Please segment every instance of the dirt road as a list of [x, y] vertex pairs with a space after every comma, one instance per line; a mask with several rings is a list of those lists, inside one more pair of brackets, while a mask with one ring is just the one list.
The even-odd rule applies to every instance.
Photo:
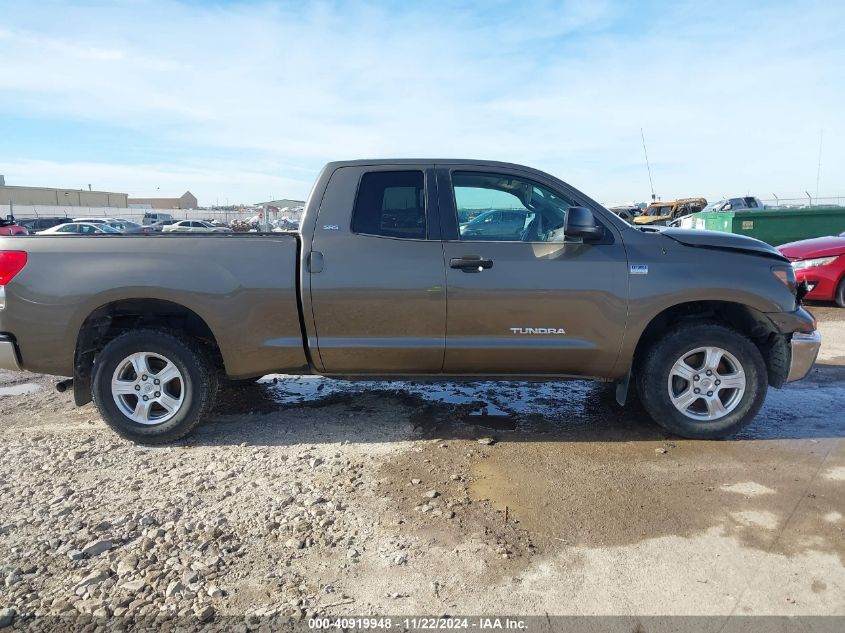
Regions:
[[214, 419], [177, 446], [159, 448], [136, 447], [108, 431], [91, 405], [75, 410], [69, 394], [56, 394], [48, 377], [0, 372], [0, 567], [0, 615], [23, 627], [28, 617], [48, 614], [174, 618], [189, 617], [213, 623], [228, 615], [247, 618], [266, 615], [499, 613], [542, 614], [845, 614], [845, 310], [815, 307], [825, 339], [820, 362], [808, 380], [771, 393], [755, 424], [731, 441], [706, 442], [675, 439], [647, 421], [638, 406], [618, 409], [607, 386], [578, 382], [555, 385], [529, 383], [438, 385], [398, 383], [345, 384], [317, 378], [269, 377], [247, 389], [226, 391]]

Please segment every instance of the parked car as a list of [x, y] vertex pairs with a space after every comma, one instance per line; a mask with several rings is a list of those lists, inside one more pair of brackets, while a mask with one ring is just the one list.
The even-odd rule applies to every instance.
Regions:
[[637, 205], [633, 203], [626, 203], [624, 204], [617, 204], [605, 205], [607, 209], [608, 209], [619, 217], [627, 222], [632, 223], [635, 218], [642, 214], [643, 210]]
[[740, 197], [720, 200], [716, 202], [708, 204], [702, 210], [707, 212], [732, 211], [754, 209], [765, 209], [766, 207], [759, 198], [750, 196]]
[[164, 226], [163, 225], [162, 232], [169, 233], [173, 232], [184, 233], [217, 233], [222, 232], [229, 233], [233, 231], [226, 227], [217, 227], [205, 221], [193, 220], [180, 220]]
[[30, 233], [38, 233], [46, 229], [65, 223], [71, 222], [71, 219], [66, 217], [39, 217], [37, 218], [29, 218], [18, 220], [17, 223], [21, 226], [25, 227]]
[[666, 225], [672, 222], [677, 222], [682, 218], [689, 215], [703, 210], [707, 205], [707, 200], [703, 198], [681, 198], [670, 202], [653, 202], [647, 206], [645, 210], [633, 220], [634, 224], [641, 225]]
[[838, 306], [845, 307], [845, 231], [836, 236], [821, 237], [783, 244], [777, 248], [791, 261], [798, 281], [806, 282], [808, 291], [805, 298], [824, 301], [835, 301]]
[[98, 217], [91, 217], [89, 218], [74, 218], [73, 222], [79, 223], [98, 224], [103, 224], [107, 225], [121, 233], [149, 233], [154, 231], [151, 228], [122, 218]]
[[68, 223], [55, 226], [40, 232], [40, 235], [86, 235], [109, 234], [122, 234], [119, 230], [113, 228], [105, 223], [73, 222]]
[[461, 236], [476, 239], [482, 239], [496, 241], [520, 239], [529, 222], [529, 216], [534, 216], [523, 210], [489, 210], [481, 213], [473, 219], [459, 227]]
[[172, 214], [163, 212], [145, 212], [144, 216], [142, 220], [142, 224], [146, 225], [150, 225], [155, 224], [162, 221], [167, 221], [174, 220]]
[[116, 219], [108, 224], [123, 233], [131, 234], [135, 234], [139, 233], [144, 234], [150, 234], [154, 232], [154, 229], [149, 225], [143, 225], [129, 220], [121, 219]]
[[0, 219], [0, 235], [10, 236], [21, 235], [26, 235], [30, 232], [25, 227], [21, 226], [13, 219]]
[[[0, 288], [6, 309], [0, 310], [0, 368], [73, 377], [74, 400], [79, 406], [93, 400], [106, 423], [123, 436], [139, 442], [160, 443], [181, 438], [213, 410], [219, 379], [246, 379], [271, 373], [318, 374], [364, 380], [375, 376], [537, 378], [554, 381], [573, 376], [616, 382], [616, 400], [624, 405], [632, 381], [648, 414], [672, 433], [694, 438], [717, 438], [732, 434], [751, 422], [763, 404], [768, 389], [806, 376], [821, 346], [814, 319], [801, 305], [792, 265], [775, 247], [735, 234], [632, 226], [563, 181], [537, 170], [502, 162], [446, 160], [339, 161], [325, 166], [309, 196], [300, 234], [185, 234], [86, 240], [74, 244], [48, 237], [0, 238]], [[508, 195], [530, 221], [521, 235], [497, 242], [460, 232], [458, 218], [467, 205]]]
[[168, 220], [162, 220], [149, 225], [144, 225], [150, 227], [153, 232], [162, 232], [164, 227], [174, 224], [177, 220], [172, 219]]

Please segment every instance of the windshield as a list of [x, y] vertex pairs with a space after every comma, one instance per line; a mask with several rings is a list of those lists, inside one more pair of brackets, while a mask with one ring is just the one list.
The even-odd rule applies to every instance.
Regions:
[[664, 206], [649, 207], [644, 213], [644, 215], [649, 216], [656, 216], [669, 215], [672, 209], [672, 205], [662, 205]]
[[702, 211], [707, 212], [719, 211], [721, 208], [727, 201], [723, 199], [719, 201], [708, 204]]
[[119, 234], [121, 232], [120, 231], [107, 224], [103, 223], [101, 224], [97, 224], [97, 228], [106, 233], [115, 233]]

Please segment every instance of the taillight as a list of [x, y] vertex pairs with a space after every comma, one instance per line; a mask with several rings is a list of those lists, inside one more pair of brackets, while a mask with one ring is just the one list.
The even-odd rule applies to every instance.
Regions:
[[23, 251], [0, 251], [0, 286], [4, 286], [9, 282], [23, 269], [27, 262], [27, 253]]

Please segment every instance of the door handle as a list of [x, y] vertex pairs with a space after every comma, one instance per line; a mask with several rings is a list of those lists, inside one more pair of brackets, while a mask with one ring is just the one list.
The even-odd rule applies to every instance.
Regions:
[[467, 273], [476, 273], [481, 272], [486, 269], [491, 269], [493, 266], [493, 260], [484, 258], [480, 256], [465, 256], [463, 257], [450, 259], [450, 268], [457, 269]]

